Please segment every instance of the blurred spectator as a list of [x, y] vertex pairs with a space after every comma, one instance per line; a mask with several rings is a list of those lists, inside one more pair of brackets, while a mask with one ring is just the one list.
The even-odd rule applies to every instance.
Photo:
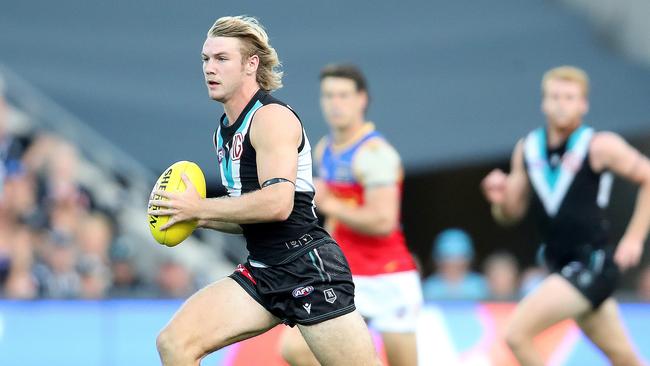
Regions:
[[534, 266], [525, 269], [521, 276], [520, 297], [524, 297], [530, 293], [538, 286], [539, 286], [548, 275], [548, 271], [544, 267], [540, 266]]
[[646, 302], [650, 302], [650, 265], [647, 265], [641, 269], [639, 273], [638, 280], [637, 289], [636, 293], [639, 301]]
[[42, 263], [39, 263], [35, 269], [42, 296], [48, 298], [59, 298], [66, 299], [79, 297], [81, 289], [81, 279], [76, 267], [77, 259], [77, 251], [71, 238], [63, 233], [52, 232], [47, 243], [44, 243], [43, 248], [44, 257]]
[[158, 296], [162, 298], [185, 298], [192, 294], [196, 290], [193, 277], [191, 273], [184, 266], [172, 259], [169, 259], [159, 267], [159, 271], [157, 276]]
[[76, 240], [80, 250], [84, 256], [94, 257], [103, 264], [108, 264], [109, 260], [109, 248], [113, 238], [113, 230], [112, 223], [106, 215], [98, 212], [94, 212], [83, 218], [81, 223], [78, 227], [76, 233]]
[[78, 268], [80, 275], [80, 297], [84, 299], [101, 299], [106, 297], [110, 283], [110, 270], [106, 265], [99, 257], [91, 256], [86, 256], [81, 259]]
[[11, 234], [2, 237], [2, 241], [11, 245], [2, 247], [8, 251], [5, 264], [3, 267], [3, 275], [5, 275], [4, 287], [2, 292], [4, 297], [18, 299], [31, 299], [37, 297], [37, 283], [31, 271], [33, 262], [32, 236], [27, 227], [19, 224]]
[[121, 298], [152, 297], [154, 296], [152, 289], [146, 285], [134, 266], [132, 254], [127, 246], [118, 239], [113, 245], [111, 252], [112, 286], [109, 291], [109, 297]]
[[518, 295], [518, 263], [515, 257], [510, 253], [501, 251], [490, 255], [485, 260], [483, 266], [483, 272], [486, 278], [489, 291], [488, 297], [490, 300], [503, 301], [509, 301], [516, 300]]
[[10, 134], [7, 128], [9, 111], [9, 108], [5, 99], [5, 87], [2, 75], [0, 75], [0, 192], [2, 192], [2, 188], [4, 185], [5, 178], [20, 169], [21, 164], [20, 159], [23, 152], [23, 143]]
[[436, 267], [436, 272], [424, 280], [423, 287], [423, 293], [425, 300], [441, 300], [445, 299], [462, 300], [478, 300], [486, 297], [488, 289], [485, 279], [479, 274], [470, 271], [470, 266], [474, 253], [472, 239], [465, 231], [458, 229], [447, 229], [439, 234], [434, 242], [433, 257]]

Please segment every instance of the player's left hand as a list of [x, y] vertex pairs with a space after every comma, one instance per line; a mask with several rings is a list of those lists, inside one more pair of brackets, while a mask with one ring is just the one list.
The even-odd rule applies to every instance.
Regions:
[[621, 271], [624, 271], [630, 268], [635, 266], [639, 263], [643, 250], [643, 241], [633, 240], [623, 238], [619, 244], [615, 252], [614, 257], [615, 262], [618, 266]]
[[180, 193], [176, 193], [159, 190], [153, 192], [152, 197], [159, 196], [161, 199], [151, 199], [149, 202], [149, 207], [158, 207], [158, 209], [149, 209], [147, 214], [161, 216], [169, 216], [169, 221], [159, 230], [164, 230], [179, 222], [188, 221], [198, 219], [198, 215], [202, 199], [196, 188], [184, 173], [181, 178], [186, 186], [185, 192]]

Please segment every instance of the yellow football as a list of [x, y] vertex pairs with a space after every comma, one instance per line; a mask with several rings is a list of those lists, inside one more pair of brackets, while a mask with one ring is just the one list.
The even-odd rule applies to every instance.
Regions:
[[[206, 198], [206, 184], [203, 172], [197, 164], [187, 161], [180, 161], [175, 163], [165, 170], [158, 179], [152, 192], [158, 190], [177, 193], [186, 191], [186, 186], [182, 179], [182, 173], [186, 174], [192, 183], [196, 188], [200, 196]], [[163, 231], [159, 229], [168, 222], [169, 216], [148, 215], [148, 222], [151, 233], [157, 242], [170, 247], [178, 244], [187, 238], [195, 229], [197, 225], [197, 221], [180, 222], [175, 224]], [[156, 195], [152, 195], [152, 199], [166, 199]], [[159, 206], [154, 206], [149, 209], [158, 210]]]

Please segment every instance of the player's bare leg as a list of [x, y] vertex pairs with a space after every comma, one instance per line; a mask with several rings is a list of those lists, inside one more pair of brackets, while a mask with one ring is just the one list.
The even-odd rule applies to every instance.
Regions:
[[285, 330], [280, 341], [280, 352], [284, 360], [291, 366], [316, 366], [320, 365], [318, 361], [313, 354], [297, 327], [284, 329]]
[[311, 326], [298, 326], [306, 342], [320, 364], [324, 366], [376, 366], [381, 364], [374, 347], [370, 334], [364, 321], [357, 311]]
[[583, 331], [599, 349], [600, 348], [614, 366], [635, 366], [643, 364], [637, 355], [627, 334], [624, 329], [622, 321], [619, 314], [617, 304], [614, 299], [609, 298], [598, 308], [576, 319], [577, 323]]
[[541, 356], [535, 349], [533, 343], [533, 338], [547, 328], [563, 320], [570, 318], [575, 318], [590, 311], [591, 305], [585, 297], [566, 280], [559, 275], [553, 274], [548, 277], [536, 290], [521, 301], [515, 310], [507, 331], [506, 338], [508, 345], [522, 366], [543, 366], [543, 360]]
[[262, 333], [279, 324], [280, 320], [268, 312], [247, 293], [232, 278], [225, 278], [200, 290], [186, 301], [157, 337], [157, 347], [163, 366], [195, 366], [200, 364], [200, 360], [210, 353], [235, 342], [249, 338]]
[[417, 356], [416, 333], [406, 333], [384, 332], [381, 334], [389, 366], [417, 366]]

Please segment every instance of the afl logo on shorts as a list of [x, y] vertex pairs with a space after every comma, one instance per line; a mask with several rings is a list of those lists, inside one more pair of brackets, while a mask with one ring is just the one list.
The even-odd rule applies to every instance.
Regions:
[[243, 151], [243, 145], [244, 137], [242, 133], [236, 133], [233, 138], [233, 140], [231, 152], [231, 157], [232, 161], [235, 161], [240, 159]]
[[299, 287], [295, 289], [292, 291], [292, 295], [294, 298], [298, 298], [307, 296], [313, 292], [314, 288], [311, 286], [307, 286], [305, 287]]

